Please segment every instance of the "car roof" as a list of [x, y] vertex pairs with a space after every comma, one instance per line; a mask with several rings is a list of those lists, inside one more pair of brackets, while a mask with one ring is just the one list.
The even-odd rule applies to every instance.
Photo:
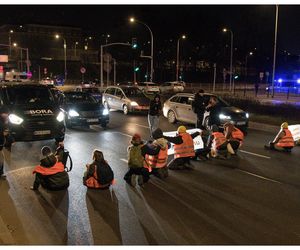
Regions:
[[2, 83], [1, 82], [0, 87], [28, 87], [41, 87], [48, 88], [48, 86], [47, 85], [34, 82], [27, 83], [21, 82], [5, 82], [4, 84]]
[[139, 89], [135, 86], [125, 86], [121, 85], [123, 86], [109, 86], [105, 89], [112, 88], [127, 89], [132, 88]]
[[[178, 93], [172, 96], [171, 98], [175, 96], [182, 96], [193, 97], [196, 95], [194, 93], [182, 92], [183, 93]], [[204, 93], [204, 95], [213, 96], [217, 96], [215, 94], [209, 93]]]

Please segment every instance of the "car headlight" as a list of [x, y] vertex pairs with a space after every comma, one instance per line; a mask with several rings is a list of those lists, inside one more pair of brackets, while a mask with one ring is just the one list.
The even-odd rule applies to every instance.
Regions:
[[219, 117], [221, 120], [230, 120], [231, 118], [231, 116], [223, 115], [225, 114], [220, 114]]
[[9, 121], [13, 124], [20, 125], [24, 120], [20, 117], [14, 114], [10, 114], [9, 117]]
[[109, 110], [106, 108], [104, 108], [102, 114], [104, 115], [108, 115], [109, 114]]
[[64, 119], [64, 114], [61, 110], [56, 118], [58, 120], [56, 121], [62, 122]]
[[76, 111], [71, 109], [71, 111], [70, 109], [68, 113], [70, 117], [78, 117], [79, 115], [80, 114]]
[[138, 106], [138, 103], [134, 101], [130, 103], [132, 107], [133, 106]]
[[248, 120], [249, 117], [249, 113], [245, 113], [247, 114], [245, 115]]

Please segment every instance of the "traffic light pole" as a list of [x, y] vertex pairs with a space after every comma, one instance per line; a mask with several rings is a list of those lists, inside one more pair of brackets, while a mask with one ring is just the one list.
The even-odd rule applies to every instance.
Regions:
[[118, 43], [113, 43], [102, 45], [100, 47], [100, 79], [101, 87], [102, 89], [104, 84], [103, 79], [103, 48], [111, 46], [118, 45], [131, 46], [131, 44], [129, 43], [122, 43], [116, 42]]

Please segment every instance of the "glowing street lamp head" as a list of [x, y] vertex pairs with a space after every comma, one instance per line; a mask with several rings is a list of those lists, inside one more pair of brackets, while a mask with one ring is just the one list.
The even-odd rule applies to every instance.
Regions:
[[133, 22], [131, 23], [135, 22], [135, 20], [132, 16], [129, 20], [131, 21], [129, 22]]
[[57, 33], [55, 36], [56, 39], [59, 39], [60, 37]]
[[223, 32], [227, 32], [229, 30], [227, 28], [223, 28]]
[[76, 40], [75, 44], [78, 45], [78, 42]]
[[17, 43], [13, 43], [13, 46], [16, 47], [17, 47]]
[[253, 56], [253, 52], [249, 52], [250, 57], [252, 54]]
[[182, 35], [182, 39], [186, 39], [186, 36], [184, 35]]
[[13, 33], [15, 31], [11, 30], [10, 29], [10, 33]]

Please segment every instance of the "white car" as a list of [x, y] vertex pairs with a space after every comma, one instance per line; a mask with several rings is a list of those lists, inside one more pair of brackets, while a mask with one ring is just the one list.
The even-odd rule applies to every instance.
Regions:
[[46, 85], [53, 84], [54, 84], [54, 80], [53, 80], [48, 77], [41, 79], [39, 83], [42, 84]]
[[159, 93], [160, 91], [159, 85], [157, 83], [149, 82], [142, 82], [138, 83], [137, 87], [141, 90], [146, 93]]
[[173, 82], [166, 82], [160, 85], [160, 91], [161, 93], [176, 92], [182, 92], [184, 91], [184, 87], [182, 83], [180, 82], [175, 81]]

